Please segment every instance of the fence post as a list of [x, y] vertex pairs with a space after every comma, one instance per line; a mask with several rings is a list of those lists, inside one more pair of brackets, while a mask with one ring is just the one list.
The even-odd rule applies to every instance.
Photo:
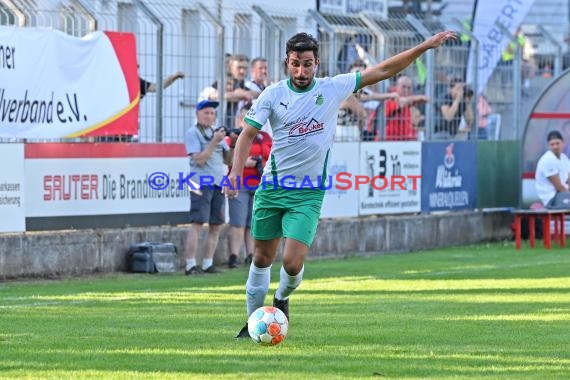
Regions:
[[[378, 62], [383, 62], [386, 58], [386, 38], [383, 32], [374, 21], [369, 16], [364, 13], [360, 13], [359, 16], [363, 22], [371, 31], [376, 37], [378, 42], [378, 51], [379, 53], [377, 58], [376, 58]], [[383, 81], [381, 84], [381, 88], [382, 92], [387, 92], [389, 87], [387, 81]]]
[[556, 53], [553, 68], [553, 72], [555, 77], [559, 75], [561, 71], [562, 51], [562, 46], [545, 27], [541, 23], [537, 26], [549, 42], [556, 46]]
[[135, 0], [135, 3], [143, 12], [157, 27], [157, 52], [156, 63], [157, 67], [156, 74], [156, 92], [157, 96], [156, 109], [156, 119], [155, 121], [156, 125], [155, 136], [156, 142], [162, 142], [162, 134], [163, 96], [163, 48], [164, 44], [163, 40], [164, 34], [164, 25], [156, 15], [144, 4], [142, 0]]
[[[473, 57], [473, 62], [467, 62], [467, 65], [473, 64], [473, 79], [472, 84], [474, 91], [474, 104], [472, 105], [473, 109], [473, 125], [471, 126], [472, 138], [477, 141], [479, 133], [478, 132], [479, 125], [478, 124], [478, 102], [481, 95], [478, 91], [478, 73], [479, 51], [479, 41], [470, 30], [466, 28], [464, 24], [457, 18], [453, 18], [452, 20], [460, 29], [462, 33], [468, 35], [471, 41], [473, 47], [472, 51], [473, 51], [472, 59]], [[468, 79], [466, 77], [466, 82]]]
[[272, 51], [275, 55], [274, 60], [269, 57], [264, 57], [274, 62], [274, 66], [272, 71], [274, 76], [274, 82], [279, 81], [282, 65], [281, 67], [283, 56], [282, 58], [281, 52], [283, 44], [282, 43], [282, 39], [284, 34], [284, 30], [274, 21], [272, 17], [267, 14], [262, 8], [256, 5], [253, 5], [252, 8], [265, 23], [272, 29], [276, 39], [276, 41], [269, 39], [266, 40], [267, 45], [272, 47]]
[[[434, 61], [433, 50], [429, 49], [425, 54], [426, 58], [426, 68], [427, 72], [426, 83], [426, 95], [430, 101], [435, 101], [434, 96], [435, 98], [434, 69]], [[425, 39], [429, 39], [432, 35], [419, 19], [409, 13], [406, 17], [406, 19], [419, 34]], [[432, 134], [434, 127], [434, 114], [435, 110], [434, 107], [427, 106], [425, 112], [426, 140], [429, 141], [432, 139]]]
[[318, 25], [324, 28], [330, 36], [330, 54], [328, 74], [330, 76], [334, 76], [336, 72], [337, 48], [336, 34], [334, 28], [330, 24], [319, 12], [309, 8], [308, 13], [314, 18]]
[[220, 55], [220, 61], [218, 67], [218, 77], [219, 77], [217, 89], [218, 93], [218, 99], [220, 103], [217, 120], [223, 125], [225, 120], [225, 113], [226, 109], [224, 100], [225, 96], [226, 71], [225, 48], [225, 28], [221, 19], [221, 8], [218, 7], [219, 18], [213, 15], [206, 6], [205, 6], [199, 1], [198, 6], [210, 22], [215, 25], [218, 36], [218, 51]]
[[77, 2], [83, 10], [83, 11], [89, 18], [88, 22], [89, 24], [89, 31], [92, 32], [98, 30], [97, 18], [96, 18], [95, 14], [91, 9], [90, 7], [86, 5], [84, 0], [76, 0]]
[[[376, 57], [377, 62], [371, 62], [371, 64], [376, 64], [385, 60], [386, 58], [386, 37], [381, 28], [379, 28], [377, 23], [367, 15], [362, 12], [359, 15], [359, 17], [363, 22], [371, 31], [377, 38], [378, 50], [379, 53], [377, 59]], [[382, 139], [386, 138], [385, 137], [386, 118], [384, 112], [379, 112], [376, 117], [377, 123], [379, 126], [379, 132]], [[383, 93], [387, 93], [389, 90], [389, 81], [388, 80], [380, 82], [380, 91]]]
[[495, 20], [495, 24], [509, 40], [511, 42], [515, 44], [515, 57], [513, 63], [513, 119], [515, 126], [516, 139], [519, 143], [519, 155], [518, 180], [520, 181], [519, 188], [518, 208], [522, 207], [522, 184], [523, 162], [523, 141], [520, 130], [521, 130], [520, 123], [521, 117], [520, 117], [522, 81], [522, 73], [521, 69], [522, 57], [522, 52], [517, 37], [510, 33], [508, 29], [503, 24]]
[[7, 10], [11, 13], [12, 16], [14, 16], [15, 22], [14, 26], [23, 27], [27, 26], [26, 25], [26, 19], [27, 17], [25, 13], [18, 5], [14, 3], [10, 0], [6, 0], [2, 2], [2, 3]]

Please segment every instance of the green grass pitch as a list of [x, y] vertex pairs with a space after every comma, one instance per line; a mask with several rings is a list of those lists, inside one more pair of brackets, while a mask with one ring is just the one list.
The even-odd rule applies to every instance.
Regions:
[[[233, 337], [245, 322], [244, 287], [247, 271], [243, 268], [216, 275], [186, 277], [182, 275], [143, 275], [123, 274], [50, 281], [0, 282], [0, 378], [103, 379], [322, 379], [373, 378], [406, 379], [570, 379], [570, 248], [541, 249], [516, 251], [510, 243], [455, 248], [419, 253], [311, 261], [306, 264], [305, 280], [291, 299], [291, 320], [289, 337], [281, 345], [274, 347], [259, 346], [249, 339], [236, 341]], [[271, 291], [266, 301], [271, 302], [280, 264], [273, 266]]]

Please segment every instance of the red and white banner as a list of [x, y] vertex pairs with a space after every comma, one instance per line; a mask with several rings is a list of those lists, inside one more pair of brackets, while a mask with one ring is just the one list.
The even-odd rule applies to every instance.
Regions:
[[[473, 24], [472, 33], [479, 42], [479, 47], [477, 67], [478, 73], [478, 93], [483, 93], [488, 81], [497, 65], [502, 53], [505, 49], [510, 41], [506, 35], [495, 25], [497, 21], [506, 27], [513, 36], [535, 0], [478, 0], [476, 4], [475, 14]], [[470, 64], [468, 68], [467, 76], [468, 80], [472, 79], [474, 66]], [[473, 61], [473, 51], [470, 51], [469, 63]], [[471, 50], [475, 46], [471, 44]]]
[[[190, 207], [190, 187], [179, 181], [179, 173], [189, 173], [189, 164], [183, 144], [59, 144], [40, 143], [25, 145], [25, 177], [26, 217], [104, 215], [179, 212], [188, 211]], [[151, 180], [158, 172], [170, 178], [168, 185], [160, 189], [149, 185], [149, 176]]]
[[0, 26], [0, 138], [54, 138], [116, 134], [137, 134], [139, 90], [135, 37], [131, 33], [95, 32], [80, 39], [55, 30], [6, 27]]

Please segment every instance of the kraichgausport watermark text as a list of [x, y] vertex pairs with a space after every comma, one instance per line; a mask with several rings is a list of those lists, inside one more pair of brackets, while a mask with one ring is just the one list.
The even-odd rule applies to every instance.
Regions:
[[[386, 190], [418, 190], [418, 182], [422, 175], [404, 175], [382, 176], [357, 175], [347, 172], [339, 172], [334, 175], [324, 176], [317, 176], [316, 181], [309, 176], [298, 177], [287, 175], [281, 177], [275, 176], [251, 176], [243, 177], [237, 176], [237, 183], [235, 188], [225, 174], [219, 182], [214, 176], [204, 175], [199, 175], [195, 172], [186, 173], [178, 171], [177, 186], [180, 191], [186, 186], [191, 190], [199, 190], [204, 188], [227, 187], [231, 190], [241, 190], [274, 189], [278, 188], [291, 190], [295, 189], [346, 190], [359, 190], [365, 186], [381, 191]], [[164, 190], [170, 185], [171, 179], [168, 174], [161, 172], [154, 172], [148, 178], [148, 186], [155, 190]]]

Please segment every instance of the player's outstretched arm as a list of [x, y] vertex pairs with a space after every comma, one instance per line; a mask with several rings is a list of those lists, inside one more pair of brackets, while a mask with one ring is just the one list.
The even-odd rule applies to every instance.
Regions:
[[368, 68], [361, 73], [361, 87], [364, 87], [392, 77], [404, 69], [412, 63], [425, 52], [430, 49], [437, 48], [442, 45], [445, 41], [452, 39], [457, 39], [455, 32], [449, 31], [438, 33], [416, 46], [398, 54], [384, 61], [373, 67]]

